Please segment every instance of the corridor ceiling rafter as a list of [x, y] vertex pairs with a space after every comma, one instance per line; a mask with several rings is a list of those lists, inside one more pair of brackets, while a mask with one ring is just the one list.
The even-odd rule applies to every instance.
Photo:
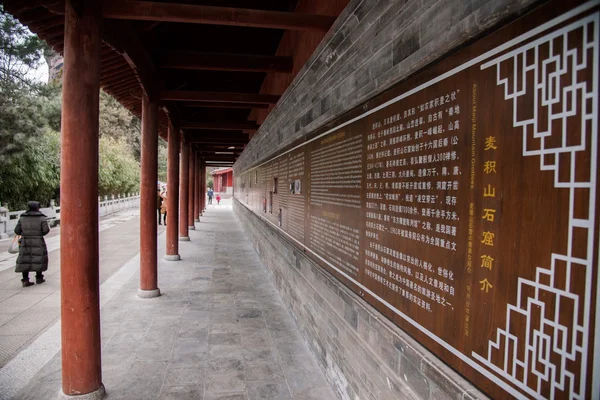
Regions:
[[[336, 9], [317, 0], [166, 0], [156, 1], [104, 0], [102, 10], [104, 20], [100, 64], [100, 86], [135, 115], [141, 117], [141, 100], [145, 92], [151, 99], [160, 100], [159, 133], [166, 140], [169, 123], [181, 130], [199, 152], [205, 147], [209, 151], [221, 150], [210, 146], [234, 146], [236, 155], [246, 145], [264, 118], [257, 123], [256, 111], [264, 116], [277, 103], [291, 79], [301, 68], [292, 47], [282, 52], [282, 38], [291, 30], [302, 44], [305, 36], [313, 50], [332, 25], [338, 14], [328, 11], [321, 15], [319, 10]], [[59, 53], [63, 53], [65, 0], [0, 0], [6, 12], [12, 14]], [[281, 79], [284, 85], [265, 85], [268, 77]], [[73, 0], [76, 9], [79, 2]]]

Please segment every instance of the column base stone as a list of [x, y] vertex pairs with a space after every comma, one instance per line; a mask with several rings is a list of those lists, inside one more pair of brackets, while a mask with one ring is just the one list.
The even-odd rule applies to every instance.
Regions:
[[181, 236], [179, 239], [179, 241], [190, 241], [190, 237], [186, 236]]
[[193, 230], [195, 230], [195, 226], [188, 226], [188, 229]]
[[181, 258], [179, 254], [175, 254], [177, 255], [165, 255], [164, 259], [167, 261], [177, 261], [181, 260]]
[[197, 218], [196, 217], [195, 222], [200, 222], [200, 220], [201, 219]]
[[144, 299], [154, 298], [160, 296], [160, 289], [156, 288], [158, 289], [150, 290], [146, 290], [138, 289], [137, 294], [138, 297]]
[[106, 396], [106, 392], [105, 388], [103, 384], [99, 387], [96, 391], [85, 394], [77, 395], [68, 395], [63, 392], [61, 388], [58, 395], [58, 400], [103, 400]]

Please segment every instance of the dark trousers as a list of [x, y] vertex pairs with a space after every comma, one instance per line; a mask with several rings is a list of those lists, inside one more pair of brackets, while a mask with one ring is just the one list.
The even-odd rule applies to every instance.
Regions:
[[212, 204], [212, 198], [210, 195], [208, 198], [208, 204]]
[[[25, 271], [27, 272], [22, 272], [22, 276], [24, 281], [28, 281], [29, 279], [29, 272], [31, 271]], [[43, 278], [43, 273], [38, 271], [36, 271], [36, 278]]]
[[[158, 224], [161, 225], [161, 210], [159, 209], [157, 210], [158, 214]], [[167, 218], [167, 214], [165, 211], [163, 219], [163, 222], [166, 226]]]

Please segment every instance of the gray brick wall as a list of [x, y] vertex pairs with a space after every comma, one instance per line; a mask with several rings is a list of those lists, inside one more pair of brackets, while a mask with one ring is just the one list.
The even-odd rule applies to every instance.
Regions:
[[486, 398], [480, 392], [419, 344], [366, 303], [292, 245], [270, 226], [244, 206], [234, 200], [234, 210], [264, 263], [268, 268], [284, 302], [290, 311], [305, 339], [316, 356], [325, 375], [341, 399], [381, 400], [386, 399], [465, 400]]
[[512, 19], [540, 0], [351, 0], [349, 4], [304, 67], [298, 74], [276, 107], [250, 142], [234, 166], [235, 173], [239, 173], [270, 158], [278, 150], [296, 141], [421, 69], [450, 51], [503, 21]]

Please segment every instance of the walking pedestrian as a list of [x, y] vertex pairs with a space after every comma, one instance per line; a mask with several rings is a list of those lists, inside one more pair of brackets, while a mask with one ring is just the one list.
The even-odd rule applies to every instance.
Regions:
[[208, 204], [212, 205], [212, 201], [214, 193], [212, 188], [209, 188], [208, 193], [207, 191], [208, 200]]
[[219, 206], [221, 198], [221, 197], [219, 193], [217, 193], [216, 196], [217, 203]]
[[28, 210], [21, 215], [14, 231], [16, 235], [21, 235], [19, 254], [16, 263], [15, 273], [22, 273], [22, 287], [27, 287], [35, 284], [29, 281], [29, 273], [34, 270], [36, 274], [36, 284], [40, 284], [45, 282], [43, 271], [46, 271], [48, 267], [48, 254], [46, 244], [43, 236], [49, 233], [50, 229], [45, 215], [39, 211], [40, 203], [35, 201], [30, 201], [28, 204]]
[[167, 223], [167, 195], [166, 186], [164, 186], [160, 194], [162, 201], [160, 212], [163, 214], [163, 222], [166, 227]]
[[161, 225], [161, 217], [162, 211], [161, 213], [163, 202], [163, 198], [161, 194], [161, 186], [162, 185], [158, 184], [157, 189], [157, 204], [158, 224]]

